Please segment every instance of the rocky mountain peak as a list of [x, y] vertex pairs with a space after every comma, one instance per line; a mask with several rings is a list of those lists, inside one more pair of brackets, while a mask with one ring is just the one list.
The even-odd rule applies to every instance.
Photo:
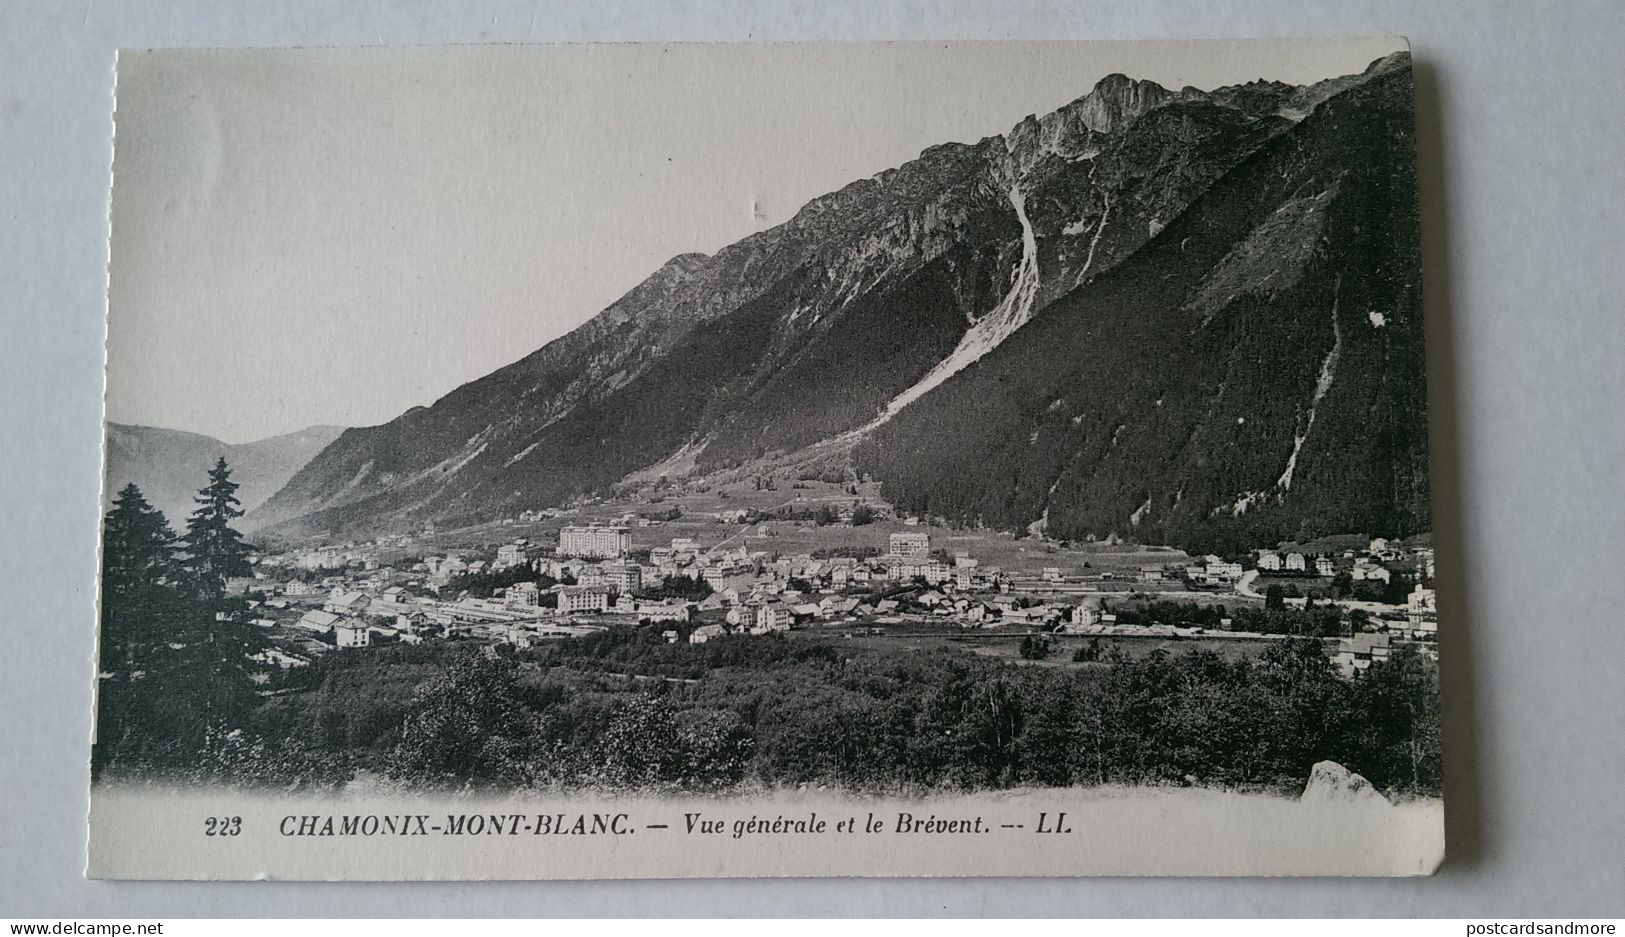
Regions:
[[662, 269], [685, 273], [691, 273], [704, 265], [710, 259], [709, 255], [699, 252], [687, 252], [675, 256], [668, 260]]
[[1044, 156], [1054, 155], [1070, 160], [1091, 158], [1097, 150], [1096, 137], [1119, 133], [1137, 118], [1175, 98], [1174, 94], [1153, 81], [1131, 79], [1116, 72], [1101, 79], [1090, 92], [1041, 117], [1029, 114], [1005, 136], [1005, 143], [1016, 175], [1023, 175]]
[[1120, 73], [1113, 73], [1101, 79], [1092, 91], [1062, 110], [1075, 113], [1084, 124], [1098, 133], [1112, 133], [1120, 130], [1125, 123], [1166, 102], [1174, 95], [1154, 81], [1132, 79]]

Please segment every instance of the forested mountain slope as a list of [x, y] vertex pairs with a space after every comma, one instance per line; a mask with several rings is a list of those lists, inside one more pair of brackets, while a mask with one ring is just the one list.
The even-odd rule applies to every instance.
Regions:
[[1427, 451], [1417, 224], [1413, 191], [1409, 71], [1392, 67], [1325, 103], [1225, 177], [1120, 267], [1050, 305], [1007, 343], [872, 433], [856, 454], [859, 467], [883, 479], [885, 494], [911, 511], [1017, 529], [1041, 520], [1050, 535], [1063, 538], [1122, 536], [1216, 550], [1342, 530], [1405, 534], [1428, 528]]

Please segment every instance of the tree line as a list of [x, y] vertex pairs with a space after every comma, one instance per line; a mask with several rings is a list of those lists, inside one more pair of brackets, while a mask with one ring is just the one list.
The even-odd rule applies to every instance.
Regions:
[[104, 520], [99, 617], [100, 628], [96, 742], [93, 751], [93, 772], [100, 778], [111, 766], [181, 767], [195, 764], [232, 745], [260, 701], [254, 691], [252, 658], [265, 644], [248, 619], [245, 599], [228, 594], [228, 581], [251, 574], [251, 549], [231, 523], [243, 513], [227, 463], [221, 458], [209, 472], [182, 533], [177, 534], [163, 513], [152, 507], [134, 482], [120, 490]]
[[857, 652], [822, 641], [776, 637], [719, 637], [700, 645], [666, 643], [656, 627], [625, 626], [524, 651], [451, 642], [330, 655], [288, 677], [299, 691], [274, 695], [245, 726], [238, 762], [208, 764], [225, 781], [296, 786], [338, 785], [362, 773], [405, 788], [725, 792], [818, 783], [855, 792], [885, 793], [1105, 784], [1193, 784], [1252, 790], [1294, 791], [1317, 760], [1337, 760], [1391, 794], [1437, 794], [1440, 786], [1436, 667], [1407, 649], [1350, 680], [1339, 676], [1318, 640], [1287, 638], [1253, 656], [1231, 659], [1203, 650], [1132, 657], [1099, 647], [1086, 668], [1019, 666], [944, 650], [899, 655]]

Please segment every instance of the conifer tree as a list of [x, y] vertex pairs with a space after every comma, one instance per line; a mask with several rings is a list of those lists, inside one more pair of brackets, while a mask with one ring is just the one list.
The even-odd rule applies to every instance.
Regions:
[[246, 621], [247, 606], [241, 598], [226, 595], [227, 580], [251, 574], [250, 549], [230, 523], [244, 513], [236, 496], [239, 485], [231, 480], [229, 465], [222, 457], [208, 473], [208, 484], [197, 493], [184, 537], [185, 567], [192, 600], [184, 631], [176, 635], [178, 674], [187, 674], [185, 686], [176, 691], [185, 697], [190, 738], [196, 739], [201, 731], [204, 749], [221, 734], [242, 728], [255, 701], [250, 674], [257, 668], [250, 659], [266, 645], [262, 635]]
[[121, 489], [105, 519], [103, 561], [103, 590], [125, 592], [149, 583], [173, 577], [175, 534], [164, 515], [148, 503], [137, 485], [130, 483]]
[[179, 573], [175, 552], [176, 537], [163, 514], [151, 506], [134, 482], [121, 489], [104, 521], [100, 609], [102, 666], [107, 672], [130, 667], [141, 643], [153, 640], [155, 622], [165, 617], [174, 607], [174, 590]]
[[218, 599], [224, 595], [228, 579], [246, 575], [252, 570], [249, 561], [250, 548], [242, 541], [241, 534], [230, 526], [232, 521], [244, 515], [236, 493], [240, 485], [230, 480], [230, 469], [223, 456], [208, 473], [209, 483], [193, 498], [197, 506], [190, 516], [185, 537], [187, 557], [186, 565], [194, 587], [200, 596], [207, 599]]
[[183, 573], [176, 557], [176, 537], [165, 516], [148, 503], [139, 488], [132, 483], [121, 489], [104, 521], [99, 618], [100, 679], [97, 697], [97, 732], [92, 764], [98, 778], [112, 763], [139, 764], [151, 762], [167, 743], [169, 703], [160, 689], [171, 666], [168, 642], [184, 626], [189, 614], [188, 599], [179, 588]]

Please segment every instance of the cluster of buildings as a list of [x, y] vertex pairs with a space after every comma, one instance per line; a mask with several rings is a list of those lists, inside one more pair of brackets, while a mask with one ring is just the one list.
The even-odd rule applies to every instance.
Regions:
[[1334, 554], [1310, 555], [1300, 552], [1259, 551], [1256, 557], [1256, 566], [1261, 572], [1305, 576], [1330, 577], [1342, 572], [1348, 572], [1353, 581], [1391, 581], [1393, 567], [1414, 567], [1418, 580], [1430, 581], [1434, 574], [1434, 552], [1432, 547], [1419, 545], [1406, 549], [1384, 538], [1374, 538], [1365, 550], [1344, 550]]
[[1240, 562], [1225, 560], [1215, 555], [1204, 556], [1202, 562], [1188, 565], [1183, 568], [1184, 578], [1189, 582], [1206, 585], [1229, 585], [1239, 580], [1244, 574], [1244, 570]]
[[[982, 602], [958, 593], [1009, 591], [1011, 579], [964, 554], [949, 558], [933, 552], [928, 532], [906, 531], [891, 534], [884, 555], [817, 558], [808, 553], [784, 556], [740, 546], [705, 546], [693, 537], [679, 537], [634, 558], [625, 525], [567, 525], [560, 532], [557, 548], [544, 556], [521, 538], [498, 547], [492, 559], [468, 558], [455, 551], [423, 557], [403, 572], [371, 564], [360, 570], [321, 560], [320, 569], [340, 571], [314, 582], [297, 579], [281, 584], [281, 594], [309, 604], [291, 625], [315, 640], [340, 649], [419, 640], [440, 635], [487, 636], [517, 643], [605, 624], [574, 619], [620, 616], [643, 622], [688, 626], [698, 617], [708, 619], [689, 631], [696, 644], [722, 633], [764, 634], [814, 622], [894, 616], [906, 611], [959, 616], [978, 624], [1023, 618], [1022, 603], [1001, 595]], [[445, 586], [457, 576], [524, 566], [556, 583], [544, 589], [536, 580], [518, 581], [483, 599], [445, 594]], [[839, 595], [853, 585], [922, 584], [903, 599], [870, 601]], [[668, 579], [685, 578], [707, 584], [710, 594], [700, 601], [647, 596]]]
[[[889, 533], [883, 553], [852, 549], [852, 555], [788, 554], [751, 549], [735, 536], [710, 546], [682, 535], [646, 551], [632, 551], [629, 523], [566, 524], [554, 548], [519, 537], [490, 551], [453, 551], [415, 559], [398, 570], [382, 562], [383, 548], [411, 542], [332, 545], [261, 559], [265, 570], [290, 567], [300, 573], [267, 589], [263, 570], [251, 588], [272, 593], [254, 622], [294, 637], [265, 652], [267, 662], [286, 668], [300, 665], [320, 651], [457, 636], [526, 645], [543, 639], [588, 633], [619, 620], [664, 625], [665, 640], [701, 644], [728, 634], [769, 634], [806, 626], [850, 622], [868, 625], [937, 621], [960, 628], [1012, 626], [1085, 635], [1185, 636], [1202, 633], [1200, 628], [1118, 623], [1100, 594], [1145, 591], [1144, 583], [1168, 583], [1165, 592], [1236, 586], [1245, 593], [1249, 566], [1265, 575], [1330, 577], [1346, 571], [1355, 580], [1389, 580], [1395, 571], [1416, 569], [1418, 583], [1405, 606], [1373, 608], [1385, 630], [1342, 640], [1335, 661], [1348, 674], [1386, 658], [1393, 640], [1437, 634], [1432, 549], [1372, 540], [1367, 549], [1317, 555], [1291, 551], [1260, 551], [1248, 562], [1211, 555], [1183, 563], [1099, 571], [1052, 567], [1007, 572], [969, 555], [934, 549], [929, 531], [907, 528]], [[517, 575], [486, 598], [448, 593], [458, 576], [522, 570], [536, 576]], [[706, 583], [708, 590], [685, 587], [683, 579]]]
[[[553, 623], [537, 609], [511, 604], [508, 600], [467, 598], [441, 599], [416, 594], [396, 585], [373, 591], [335, 589], [315, 604], [307, 605], [297, 617], [284, 623], [290, 630], [307, 638], [302, 647], [319, 653], [329, 647], [343, 649], [395, 643], [415, 644], [431, 638], [462, 637], [522, 643], [543, 635], [566, 636], [591, 631], [566, 623]], [[310, 655], [283, 655], [275, 662], [285, 668], [306, 663]], [[261, 618], [254, 623], [270, 628], [279, 624], [275, 619]], [[536, 583], [521, 584], [534, 588]]]
[[[1373, 538], [1363, 550], [1352, 549], [1316, 555], [1294, 552], [1261, 551], [1256, 556], [1256, 566], [1262, 573], [1307, 577], [1332, 577], [1346, 572], [1352, 582], [1372, 582], [1391, 583], [1396, 570], [1414, 573], [1415, 585], [1407, 597], [1403, 617], [1389, 616], [1386, 622], [1390, 631], [1415, 637], [1434, 636], [1437, 632], [1436, 594], [1432, 586], [1435, 572], [1435, 555], [1432, 546], [1420, 544], [1409, 546], [1383, 538]], [[1368, 664], [1371, 657], [1363, 651], [1359, 660]], [[1385, 614], [1390, 610], [1378, 607], [1371, 609]], [[1372, 603], [1348, 602], [1355, 607]]]
[[352, 568], [375, 569], [381, 565], [380, 555], [387, 549], [405, 547], [414, 541], [410, 534], [382, 535], [373, 541], [318, 546], [289, 553], [263, 557], [264, 564], [269, 567], [280, 566], [304, 571], [323, 570], [332, 571]]

